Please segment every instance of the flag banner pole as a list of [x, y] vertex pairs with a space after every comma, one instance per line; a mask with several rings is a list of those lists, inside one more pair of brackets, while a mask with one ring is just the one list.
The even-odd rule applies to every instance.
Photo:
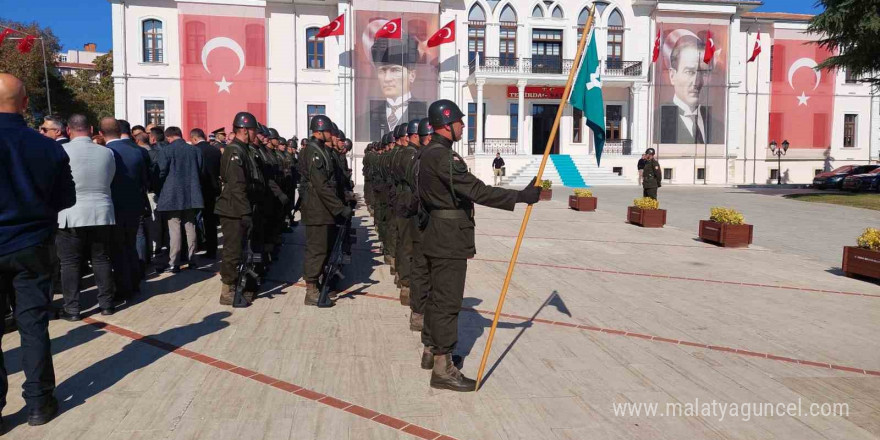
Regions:
[[[594, 19], [595, 9], [595, 3], [591, 8], [589, 17], [580, 40], [571, 70], [570, 70], [565, 88], [561, 97], [555, 120], [545, 147], [542, 160], [536, 178], [536, 186], [541, 186], [541, 179], [556, 137], [561, 117], [570, 94], [574, 78], [579, 66], [583, 64], [582, 57], [586, 43], [591, 32]], [[510, 284], [519, 252], [532, 210], [534, 205], [528, 205], [522, 222], [497, 305], [485, 348], [477, 375], [475, 392], [480, 389], [483, 375], [507, 292]]]

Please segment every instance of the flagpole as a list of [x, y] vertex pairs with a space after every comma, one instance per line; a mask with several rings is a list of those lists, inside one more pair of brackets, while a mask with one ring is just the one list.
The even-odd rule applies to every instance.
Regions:
[[[536, 186], [541, 186], [541, 179], [556, 137], [561, 117], [570, 94], [574, 78], [579, 66], [582, 62], [582, 55], [594, 22], [595, 3], [591, 8], [589, 17], [580, 40], [572, 67], [569, 73], [566, 85], [560, 101], [554, 123], [547, 141], [540, 166], [536, 178]], [[484, 352], [481, 361], [476, 381], [476, 390], [479, 390], [498, 322], [509, 287], [519, 252], [532, 210], [534, 205], [528, 205], [522, 222], [497, 305]]]
[[747, 33], [747, 43], [745, 48], [746, 52], [746, 60], [747, 58], [745, 74], [746, 72], [745, 85], [745, 98], [744, 121], [743, 144], [744, 167], [743, 168], [743, 184], [746, 184], [747, 172], [747, 149], [746, 142], [747, 138], [748, 122], [749, 81], [748, 63], [748, 37], [751, 33]]
[[[760, 56], [758, 56], [756, 60], [756, 72], [755, 109], [753, 133], [753, 180], [752, 184], [756, 184], [757, 146], [757, 127], [758, 101], [760, 85], [759, 77], [760, 73]], [[760, 35], [760, 29], [758, 31]], [[777, 171], [781, 173], [781, 170]]]

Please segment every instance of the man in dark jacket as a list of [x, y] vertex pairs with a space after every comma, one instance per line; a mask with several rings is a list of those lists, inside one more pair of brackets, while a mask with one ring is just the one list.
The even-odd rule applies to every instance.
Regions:
[[40, 133], [53, 140], [60, 145], [62, 145], [69, 142], [66, 121], [61, 117], [57, 115], [44, 116], [44, 120], [39, 129]]
[[116, 166], [116, 170], [111, 186], [115, 217], [115, 224], [112, 229], [111, 263], [113, 267], [117, 299], [125, 299], [138, 292], [141, 279], [141, 270], [137, 250], [137, 238], [138, 228], [145, 211], [147, 182], [149, 178], [148, 165], [141, 149], [128, 140], [120, 139], [121, 133], [118, 121], [110, 116], [100, 121], [99, 128], [107, 143], [106, 147], [113, 151]]
[[217, 237], [218, 217], [214, 212], [216, 199], [220, 193], [220, 166], [222, 154], [218, 148], [207, 142], [203, 130], [197, 128], [190, 131], [190, 141], [201, 153], [204, 166], [204, 173], [201, 185], [204, 207], [201, 214], [203, 219], [205, 239], [205, 257], [211, 259], [216, 258], [218, 244]]
[[655, 151], [652, 147], [646, 150], [644, 167], [641, 173], [642, 184], [643, 188], [643, 197], [649, 197], [657, 200], [657, 190], [662, 184], [662, 171], [658, 162], [655, 158]]
[[[0, 170], [0, 292], [0, 310], [6, 310], [14, 288], [15, 316], [21, 340], [20, 357], [25, 378], [23, 385], [23, 397], [27, 406], [29, 426], [46, 424], [57, 414], [58, 404], [54, 397], [55, 379], [48, 328], [51, 306], [51, 272], [49, 250], [57, 224], [58, 212], [76, 204], [75, 188], [68, 156], [59, 145], [28, 128], [22, 115], [28, 107], [28, 99], [23, 82], [11, 75], [0, 73]], [[0, 411], [5, 406], [8, 387], [5, 366], [0, 356], [0, 366], [4, 374], [0, 378]]]
[[180, 268], [179, 256], [182, 240], [180, 226], [184, 224], [188, 247], [187, 251], [190, 267], [194, 267], [194, 257], [196, 246], [195, 220], [197, 211], [204, 208], [201, 185], [202, 176], [204, 172], [202, 155], [198, 149], [186, 143], [182, 138], [182, 133], [179, 127], [168, 127], [163, 135], [171, 143], [160, 150], [158, 156], [159, 178], [161, 190], [158, 194], [157, 211], [163, 212], [167, 219], [170, 239], [169, 249], [169, 265], [166, 271], [173, 273], [179, 272]]

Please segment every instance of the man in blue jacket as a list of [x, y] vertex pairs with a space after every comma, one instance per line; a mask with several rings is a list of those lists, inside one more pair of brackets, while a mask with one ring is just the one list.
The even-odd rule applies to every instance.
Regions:
[[[50, 286], [51, 282], [50, 248], [57, 222], [58, 211], [74, 205], [76, 200], [75, 189], [68, 157], [60, 145], [28, 128], [22, 115], [28, 107], [28, 100], [24, 84], [15, 76], [0, 73], [0, 291], [15, 290], [15, 315], [21, 339], [22, 369], [24, 373], [23, 396], [28, 408], [28, 423], [33, 426], [47, 423], [57, 414], [58, 405], [54, 395], [55, 381], [48, 328], [51, 298]], [[8, 387], [5, 367], [0, 357], [0, 410], [5, 406]], [[0, 310], [7, 310], [8, 295], [0, 295]]]

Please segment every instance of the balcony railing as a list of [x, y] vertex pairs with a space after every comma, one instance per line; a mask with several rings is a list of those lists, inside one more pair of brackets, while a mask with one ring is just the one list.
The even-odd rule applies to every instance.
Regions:
[[475, 151], [476, 147], [476, 141], [468, 141], [468, 155], [481, 154], [494, 154], [499, 153], [505, 156], [517, 155], [517, 139], [499, 138], [484, 138], [483, 143], [483, 151], [479, 152]]
[[[469, 60], [469, 74], [482, 73], [518, 74], [534, 74], [567, 75], [574, 65], [574, 60], [556, 57], [540, 56], [533, 56], [529, 58], [497, 57], [487, 57], [481, 60], [478, 67], [476, 58]], [[603, 76], [613, 77], [642, 76], [642, 61], [605, 60], [603, 64]]]
[[[618, 140], [607, 140], [604, 146], [603, 151], [603, 155], [632, 155], [632, 139], [620, 139]], [[593, 148], [591, 146], [591, 151]]]

